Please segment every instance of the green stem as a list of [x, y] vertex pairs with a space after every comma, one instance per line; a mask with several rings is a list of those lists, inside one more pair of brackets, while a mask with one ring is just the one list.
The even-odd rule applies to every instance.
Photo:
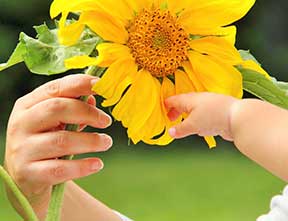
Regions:
[[[47, 214], [46, 221], [60, 221], [61, 217], [61, 211], [65, 188], [65, 183], [64, 183], [53, 186], [52, 193]], [[105, 70], [105, 69], [93, 66], [91, 67], [90, 67], [86, 70], [85, 74], [93, 76], [97, 76], [100, 77]], [[79, 127], [79, 125], [67, 125], [65, 130], [70, 131], [77, 131]], [[88, 96], [82, 96], [78, 99], [84, 102], [87, 102], [88, 98]], [[66, 156], [61, 158], [61, 159], [68, 160], [72, 160], [74, 156]]]
[[38, 219], [34, 211], [29, 202], [23, 194], [10, 176], [2, 166], [0, 166], [0, 177], [4, 182], [6, 185], [14, 195], [18, 201], [22, 208], [24, 213], [24, 217], [26, 217], [27, 221], [38, 221]]

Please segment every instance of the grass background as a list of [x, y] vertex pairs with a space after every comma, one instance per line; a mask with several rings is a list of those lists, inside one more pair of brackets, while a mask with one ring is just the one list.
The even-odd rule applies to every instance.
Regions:
[[[121, 139], [116, 138], [114, 148], [108, 153], [91, 155], [103, 157], [105, 167], [101, 173], [76, 181], [80, 186], [113, 208], [139, 221], [189, 221], [193, 220], [202, 221], [244, 221], [255, 220], [257, 216], [268, 211], [269, 202], [272, 196], [279, 193], [283, 189], [284, 183], [244, 157], [230, 144], [220, 141], [217, 148], [209, 151], [205, 143], [196, 138], [190, 138], [182, 141], [178, 141], [166, 148], [155, 148], [143, 145], [129, 146]], [[5, 196], [3, 185], [0, 189], [0, 220], [7, 221], [20, 220], [9, 204]]]
[[[232, 145], [224, 142], [219, 142], [217, 149], [209, 150], [203, 140], [194, 137], [175, 142], [167, 148], [156, 148], [143, 145], [128, 146], [125, 132], [123, 128], [116, 124], [108, 131], [114, 138], [114, 148], [105, 154], [92, 154], [103, 157], [105, 164], [105, 168], [101, 173], [76, 181], [84, 188], [92, 194], [112, 207], [124, 213], [138, 221], [235, 221], [255, 221], [256, 217], [268, 211], [270, 198], [283, 189], [284, 183], [241, 155]], [[269, 73], [281, 80], [287, 81], [288, 40], [288, 23], [287, 14], [288, 0], [277, 0], [277, 4], [270, 0], [259, 0], [245, 18], [236, 23], [238, 30], [236, 47], [240, 49], [250, 49]], [[45, 21], [51, 24], [48, 12], [52, 0], [0, 0], [0, 63], [5, 62], [15, 47], [20, 30], [32, 36], [36, 34], [31, 26], [41, 24]], [[36, 87], [52, 79], [51, 77], [38, 76], [30, 74], [24, 65], [19, 65], [0, 74], [0, 162], [3, 161], [5, 140], [4, 133], [8, 118], [14, 102], [19, 97], [29, 92]], [[20, 217], [18, 217], [7, 201], [1, 181], [0, 184], [0, 221], [20, 221]]]

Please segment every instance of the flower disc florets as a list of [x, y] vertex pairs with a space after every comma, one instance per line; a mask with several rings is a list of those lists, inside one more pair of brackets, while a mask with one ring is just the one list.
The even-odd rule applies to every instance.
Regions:
[[173, 74], [181, 64], [187, 58], [189, 46], [188, 37], [183, 28], [177, 23], [177, 19], [167, 10], [163, 11], [159, 9], [150, 11], [145, 9], [139, 13], [129, 27], [129, 34], [128, 47], [130, 47], [137, 64], [141, 67], [149, 71], [153, 75], [157, 77], [161, 77]]

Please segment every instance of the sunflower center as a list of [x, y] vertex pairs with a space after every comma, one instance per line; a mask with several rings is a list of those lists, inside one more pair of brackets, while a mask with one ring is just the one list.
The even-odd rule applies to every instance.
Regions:
[[172, 16], [168, 10], [164, 11], [157, 9], [159, 10], [144, 10], [137, 15], [134, 20], [128, 28], [129, 34], [128, 47], [130, 47], [137, 64], [142, 68], [146, 69], [153, 75], [157, 77], [161, 77], [173, 74], [181, 65], [183, 61], [187, 60], [187, 54], [189, 47], [188, 36], [183, 29], [178, 23], [176, 17]]

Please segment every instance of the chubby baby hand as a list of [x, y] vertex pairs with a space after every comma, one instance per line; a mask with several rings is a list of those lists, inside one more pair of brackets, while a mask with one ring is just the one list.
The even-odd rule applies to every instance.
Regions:
[[230, 96], [229, 96], [212, 93], [205, 92], [203, 93], [195, 93], [183, 94], [171, 97], [165, 100], [165, 104], [168, 111], [168, 117], [173, 121], [177, 119], [181, 114], [185, 114], [186, 117], [184, 121], [169, 130], [171, 136], [176, 139], [187, 137], [187, 136], [197, 134], [201, 136], [220, 136], [229, 141], [233, 141], [233, 137], [231, 132], [230, 117], [233, 104], [239, 100]]

